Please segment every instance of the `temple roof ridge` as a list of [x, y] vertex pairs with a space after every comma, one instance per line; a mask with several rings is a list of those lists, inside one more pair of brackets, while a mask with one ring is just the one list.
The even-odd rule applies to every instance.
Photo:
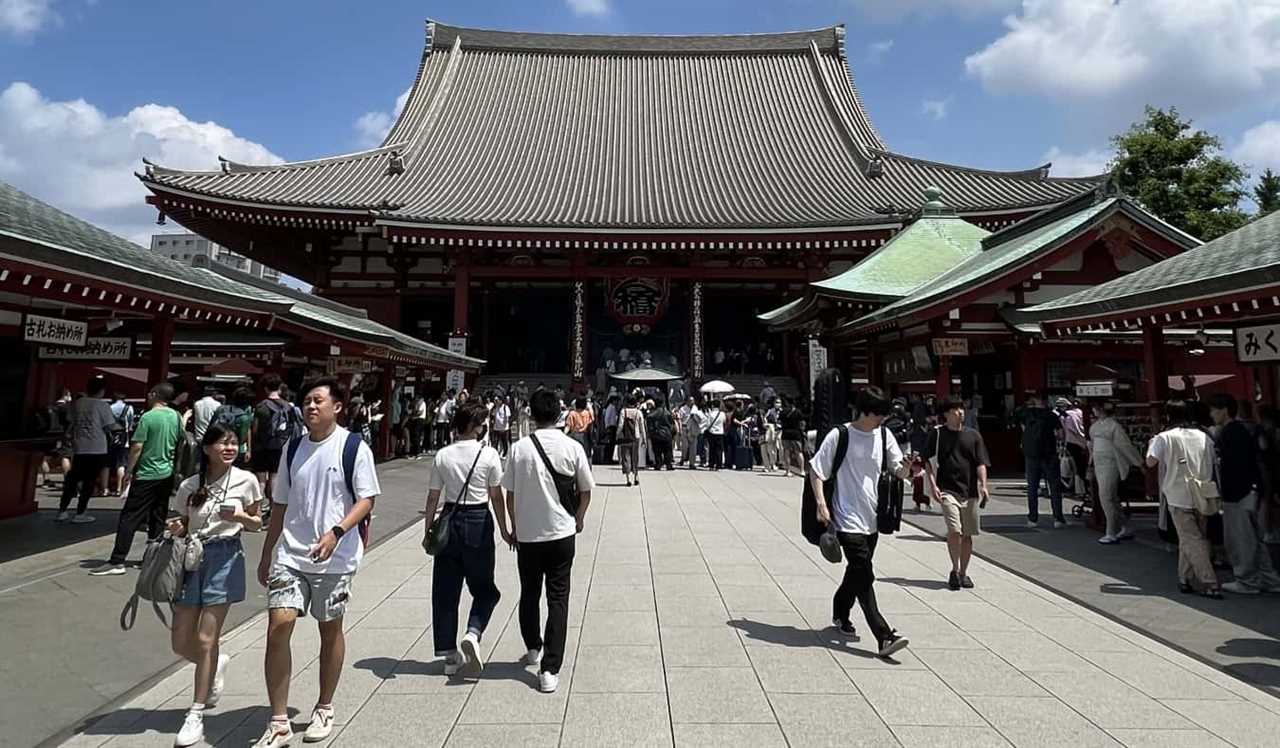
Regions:
[[1053, 162], [1047, 162], [1039, 166], [1027, 169], [1001, 170], [967, 166], [922, 158], [887, 149], [869, 148], [873, 155], [901, 160], [928, 166], [961, 172], [1009, 178], [1032, 179], [1038, 181], [1049, 180], [1066, 182], [1095, 183], [1099, 180], [1105, 178], [1106, 174], [1076, 177], [1054, 177], [1049, 174]]

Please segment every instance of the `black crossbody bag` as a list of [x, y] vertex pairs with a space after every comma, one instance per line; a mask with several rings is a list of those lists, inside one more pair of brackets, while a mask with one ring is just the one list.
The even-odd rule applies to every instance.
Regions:
[[903, 482], [887, 467], [887, 440], [890, 436], [886, 427], [881, 425], [882, 455], [881, 470], [877, 485], [877, 507], [876, 511], [877, 529], [880, 534], [892, 534], [900, 529], [904, 495]]
[[566, 511], [575, 518], [579, 507], [579, 496], [577, 488], [576, 476], [570, 475], [566, 476], [556, 471], [535, 434], [530, 434], [530, 438], [548, 472], [552, 476], [560, 502]]
[[429, 555], [435, 556], [447, 546], [450, 536], [452, 516], [466, 494], [479, 459], [485, 448], [481, 446], [469, 471], [456, 501], [452, 503], [446, 502], [439, 515], [431, 524], [423, 541], [424, 551]]

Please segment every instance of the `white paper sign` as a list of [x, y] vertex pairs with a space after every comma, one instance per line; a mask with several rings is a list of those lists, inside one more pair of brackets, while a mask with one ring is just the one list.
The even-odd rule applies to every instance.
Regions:
[[1263, 325], [1237, 328], [1235, 332], [1236, 351], [1239, 363], [1247, 363], [1280, 361], [1280, 324]]
[[[447, 372], [445, 385], [447, 390], [460, 391], [465, 386], [465, 375], [462, 370], [452, 369]], [[467, 336], [450, 336], [448, 343], [448, 350], [452, 353], [465, 356], [467, 348]]]
[[132, 358], [133, 348], [132, 337], [89, 337], [83, 348], [72, 348], [44, 345], [40, 346], [38, 352], [39, 358], [49, 360], [85, 360], [108, 361], [127, 361]]
[[87, 322], [48, 317], [27, 313], [24, 320], [23, 329], [24, 341], [49, 344], [61, 347], [84, 348], [88, 337], [88, 326]]

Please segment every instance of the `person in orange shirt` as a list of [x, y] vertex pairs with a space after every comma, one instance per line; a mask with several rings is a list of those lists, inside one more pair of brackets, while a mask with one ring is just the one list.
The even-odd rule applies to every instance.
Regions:
[[573, 409], [566, 418], [566, 428], [570, 437], [582, 445], [588, 456], [589, 462], [592, 454], [589, 440], [590, 429], [594, 421], [594, 417], [588, 405], [586, 397], [578, 396], [575, 400]]

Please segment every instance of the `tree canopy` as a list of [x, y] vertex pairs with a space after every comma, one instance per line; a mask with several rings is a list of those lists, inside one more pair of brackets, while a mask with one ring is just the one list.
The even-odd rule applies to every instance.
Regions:
[[1258, 216], [1265, 215], [1280, 208], [1280, 176], [1274, 173], [1268, 167], [1259, 178], [1258, 184], [1254, 186], [1253, 193], [1254, 199], [1258, 207]]
[[1147, 106], [1144, 119], [1113, 139], [1116, 153], [1112, 175], [1121, 190], [1137, 199], [1160, 218], [1206, 242], [1248, 223], [1249, 216], [1239, 208], [1247, 175], [1243, 167], [1222, 155], [1220, 138], [1200, 130], [1193, 130], [1191, 120], [1181, 118], [1175, 107], [1165, 110]]

